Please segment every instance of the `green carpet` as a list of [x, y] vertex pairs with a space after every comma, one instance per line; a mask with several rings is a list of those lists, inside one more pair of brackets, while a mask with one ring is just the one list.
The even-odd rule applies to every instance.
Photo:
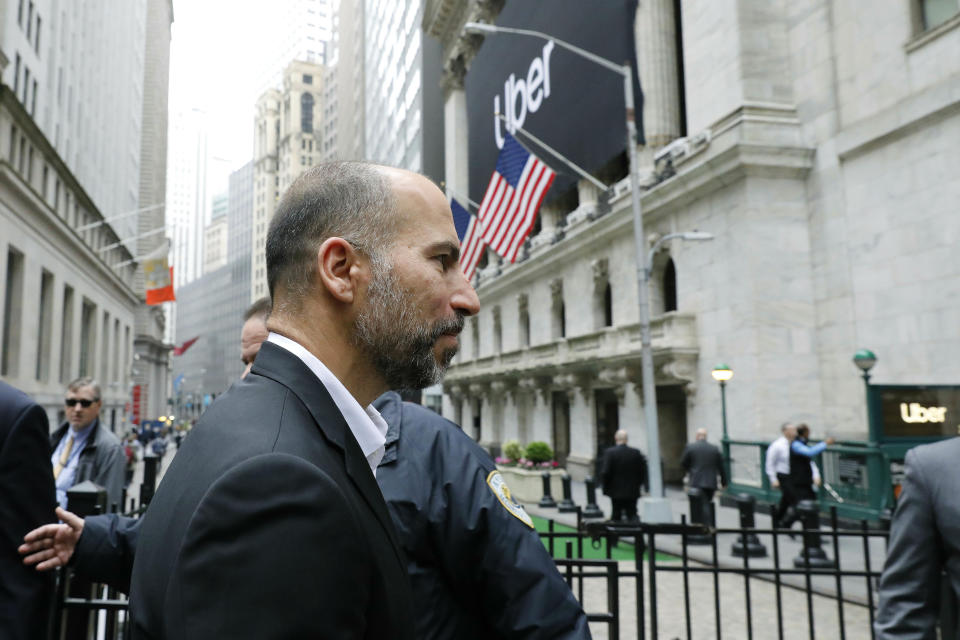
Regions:
[[[583, 541], [583, 550], [582, 559], [607, 559], [607, 539], [601, 539], [598, 547], [594, 547], [593, 540], [586, 537]], [[554, 558], [559, 559], [566, 558], [566, 542], [571, 542], [573, 546], [573, 556], [577, 556], [577, 535], [554, 537]], [[611, 550], [610, 557], [615, 560], [622, 560], [635, 561], [635, 546], [620, 540]], [[546, 519], [535, 516], [531, 516], [537, 532], [548, 532], [548, 523]], [[554, 533], [574, 533], [576, 529], [555, 522]], [[657, 552], [656, 561], [674, 561], [678, 559], [674, 556]], [[549, 543], [547, 539], [541, 539], [545, 546], [549, 551]]]

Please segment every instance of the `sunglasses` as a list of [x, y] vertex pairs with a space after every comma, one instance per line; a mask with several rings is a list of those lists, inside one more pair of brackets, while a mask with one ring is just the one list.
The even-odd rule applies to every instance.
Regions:
[[84, 408], [88, 408], [94, 403], [99, 400], [79, 399], [65, 399], [65, 406], [72, 407], [78, 404]]

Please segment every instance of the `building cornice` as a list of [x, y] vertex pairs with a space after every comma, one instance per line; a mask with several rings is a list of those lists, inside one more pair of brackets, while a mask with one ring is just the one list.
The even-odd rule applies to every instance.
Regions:
[[36, 231], [43, 242], [49, 243], [48, 249], [51, 253], [60, 255], [74, 263], [79, 273], [95, 271], [101, 278], [101, 282], [110, 284], [118, 295], [124, 298], [133, 305], [142, 304], [142, 299], [137, 295], [131, 286], [124, 282], [66, 222], [52, 211], [49, 207], [32, 189], [27, 186], [17, 171], [5, 160], [0, 160], [0, 192], [7, 194], [0, 205], [8, 210], [11, 215], [20, 219], [30, 228]]

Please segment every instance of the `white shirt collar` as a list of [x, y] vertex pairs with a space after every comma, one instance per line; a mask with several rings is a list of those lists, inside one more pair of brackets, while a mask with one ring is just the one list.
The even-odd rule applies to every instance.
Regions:
[[267, 341], [285, 349], [303, 361], [325, 387], [344, 418], [374, 474], [384, 454], [386, 434], [388, 426], [377, 410], [370, 404], [364, 409], [330, 370], [315, 356], [297, 342], [274, 332], [270, 332]]

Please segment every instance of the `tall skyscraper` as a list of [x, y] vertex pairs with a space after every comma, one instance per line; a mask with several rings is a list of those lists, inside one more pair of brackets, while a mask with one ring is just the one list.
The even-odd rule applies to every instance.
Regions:
[[[170, 46], [173, 9], [171, 0], [147, 0], [142, 117], [142, 129], [140, 147], [139, 213], [136, 218], [136, 256], [141, 258], [151, 254], [167, 244], [166, 232], [156, 232], [165, 228], [167, 179], [167, 138]], [[165, 411], [169, 382], [169, 341], [164, 341], [165, 316], [161, 307], [142, 304], [137, 308], [134, 341], [134, 355], [137, 365], [133, 369], [133, 384], [139, 388], [142, 415], [152, 419]], [[137, 270], [136, 291], [142, 300], [145, 295], [143, 268]]]
[[[54, 0], [12, 0], [5, 3], [5, 22], [2, 35], [5, 52], [10, 62], [3, 77], [70, 170], [75, 175], [99, 210], [110, 219], [138, 208], [146, 57], [144, 47], [147, 28], [148, 2], [144, 0], [117, 3], [101, 1], [87, 2], [66, 2]], [[133, 238], [137, 225], [135, 216], [115, 220], [115, 227], [123, 239]], [[129, 247], [132, 251], [136, 248], [131, 239]]]
[[268, 90], [258, 99], [255, 125], [253, 252], [253, 271], [251, 283], [251, 301], [268, 294], [264, 253], [267, 230], [279, 197], [293, 181], [304, 170], [320, 162], [322, 157], [324, 92], [323, 83], [327, 76], [327, 67], [301, 61], [293, 61], [284, 70], [282, 91]]

